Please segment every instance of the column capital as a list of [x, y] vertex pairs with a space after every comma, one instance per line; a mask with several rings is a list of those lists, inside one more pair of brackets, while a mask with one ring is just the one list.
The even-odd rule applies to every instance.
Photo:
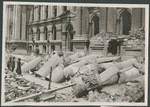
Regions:
[[35, 27], [33, 28], [31, 29], [33, 29], [33, 33], [36, 33], [37, 32], [37, 28]]
[[57, 30], [60, 30], [61, 28], [61, 24], [57, 24], [55, 25]]
[[52, 25], [47, 25], [48, 32], [52, 31]]
[[44, 26], [40, 26], [39, 28], [41, 33], [42, 32], [44, 31]]

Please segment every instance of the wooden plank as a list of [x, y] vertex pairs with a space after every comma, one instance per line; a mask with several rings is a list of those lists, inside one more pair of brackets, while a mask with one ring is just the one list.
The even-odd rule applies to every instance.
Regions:
[[12, 103], [17, 102], [28, 99], [36, 97], [42, 94], [42, 92], [38, 92], [40, 93], [33, 94], [25, 97], [19, 98], [15, 100], [8, 102], [6, 103]]
[[56, 95], [53, 95], [46, 97], [40, 100], [45, 101], [55, 98]]
[[109, 62], [117, 59], [121, 57], [119, 56], [115, 56], [117, 57], [106, 57], [97, 59], [97, 63], [100, 64], [100, 63]]
[[38, 93], [34, 94], [24, 97], [17, 99], [6, 103], [12, 103], [17, 102], [28, 99], [33, 98], [39, 96], [43, 94], [50, 93], [60, 90], [66, 88], [76, 85], [76, 83], [74, 83], [61, 87], [50, 90], [43, 91]]

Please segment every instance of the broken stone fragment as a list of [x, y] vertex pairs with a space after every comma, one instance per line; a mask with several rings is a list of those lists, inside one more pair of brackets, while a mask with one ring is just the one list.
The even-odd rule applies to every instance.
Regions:
[[144, 93], [143, 89], [142, 89], [140, 84], [138, 83], [126, 83], [128, 84], [124, 83], [120, 83], [122, 84], [115, 84], [108, 86], [102, 87], [104, 88], [100, 91], [103, 93], [106, 93], [110, 95], [111, 96], [115, 96], [115, 102], [118, 101], [119, 98], [121, 101], [133, 102], [132, 101], [134, 102], [141, 97]]
[[44, 77], [44, 78], [50, 74], [50, 69], [52, 68], [53, 71], [59, 64], [63, 64], [63, 61], [59, 56], [55, 55], [53, 57], [48, 60], [46, 64], [42, 66], [43, 67], [39, 69], [36, 73], [36, 74], [42, 76], [40, 77]]
[[[64, 65], [62, 64], [58, 65], [52, 72], [51, 81], [56, 83], [63, 82], [65, 79], [65, 75], [63, 69], [64, 69]], [[49, 80], [50, 76], [50, 73], [46, 78]]]
[[124, 68], [126, 68], [133, 65], [134, 64], [139, 62], [134, 58], [130, 58], [132, 59], [129, 59], [119, 63], [116, 63], [114, 66], [118, 67], [119, 69], [120, 70]]
[[141, 76], [135, 78], [130, 81], [133, 82], [139, 82], [141, 87], [142, 87], [144, 91], [145, 87], [145, 75], [141, 75]]
[[121, 73], [120, 76], [119, 80], [117, 81], [120, 83], [126, 82], [132, 79], [137, 77], [138, 75], [139, 77], [139, 70], [137, 68], [133, 67], [132, 68], [128, 70]]
[[26, 91], [30, 89], [30, 87], [26, 87], [18, 86], [18, 89]]

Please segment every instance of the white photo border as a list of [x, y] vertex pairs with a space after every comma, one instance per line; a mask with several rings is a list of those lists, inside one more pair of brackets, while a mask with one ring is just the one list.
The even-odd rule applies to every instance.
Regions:
[[147, 106], [148, 104], [148, 51], [149, 41], [148, 43], [149, 38], [148, 34], [149, 30], [149, 5], [147, 4], [114, 4], [94, 3], [65, 3], [49, 2], [14, 2], [7, 1], [3, 2], [3, 34], [4, 36], [6, 33], [6, 24], [5, 26], [6, 20], [5, 7], [10, 4], [13, 5], [49, 5], [66, 6], [74, 6], [97, 7], [123, 7], [130, 8], [128, 7], [137, 8], [145, 8], [145, 102], [143, 103], [128, 103], [120, 102], [115, 103], [107, 102], [72, 102], [60, 102], [42, 103], [37, 103], [30, 102], [26, 103], [26, 104], [22, 102], [16, 103], [5, 103], [4, 100], [4, 80], [5, 60], [5, 37], [3, 36], [2, 45], [2, 78], [1, 85], [2, 83], [1, 92], [1, 105], [4, 106], [27, 105], [34, 106], [38, 105], [39, 106], [49, 106], [47, 105], [54, 106], [63, 106], [61, 105], [68, 106], [72, 105], [77, 106], [81, 105], [80, 106], [86, 105], [90, 106], [97, 105], [105, 105], [110, 106], [108, 105], [119, 106]]

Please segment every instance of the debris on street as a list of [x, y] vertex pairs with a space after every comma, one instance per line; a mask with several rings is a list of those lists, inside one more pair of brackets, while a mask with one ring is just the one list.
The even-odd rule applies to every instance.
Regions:
[[[144, 101], [144, 99], [140, 100], [139, 99], [144, 97], [144, 62], [139, 61], [139, 58], [134, 58], [124, 59], [120, 56], [116, 56], [106, 57], [102, 55], [94, 54], [87, 55], [84, 53], [76, 53], [66, 58], [61, 56], [58, 53], [53, 55], [48, 59], [40, 56], [36, 57], [28, 62], [24, 63], [22, 66], [23, 75], [27, 74], [29, 75], [33, 75], [37, 80], [50, 82], [55, 83], [61, 85], [58, 89], [60, 90], [50, 91], [54, 88], [47, 90], [46, 87], [43, 87], [43, 84], [36, 84], [32, 81], [27, 80], [22, 76], [19, 75], [14, 72], [9, 71], [6, 66], [5, 73], [5, 102], [16, 100], [20, 98], [25, 98], [24, 102], [37, 102], [41, 101], [52, 102], [80, 102], [84, 101], [84, 102], [88, 101], [93, 102], [133, 102], [140, 101], [138, 102]], [[42, 98], [42, 101], [40, 96], [44, 94], [43, 91], [49, 91], [51, 92]], [[67, 89], [61, 89], [61, 87], [65, 87]], [[66, 60], [69, 61], [66, 66]], [[66, 87], [70, 84], [74, 84], [68, 87]], [[35, 94], [36, 97], [32, 98]], [[49, 79], [51, 74], [51, 80]], [[33, 95], [30, 99], [30, 95]], [[29, 73], [32, 71], [34, 73]], [[52, 68], [52, 71], [49, 70]], [[34, 68], [38, 67], [38, 69]]]
[[27, 96], [32, 94], [41, 92], [42, 91], [46, 89], [40, 85], [36, 84], [33, 82], [25, 80], [23, 77], [11, 72], [12, 71], [6, 70], [5, 73], [5, 102], [6, 102], [16, 99]]

